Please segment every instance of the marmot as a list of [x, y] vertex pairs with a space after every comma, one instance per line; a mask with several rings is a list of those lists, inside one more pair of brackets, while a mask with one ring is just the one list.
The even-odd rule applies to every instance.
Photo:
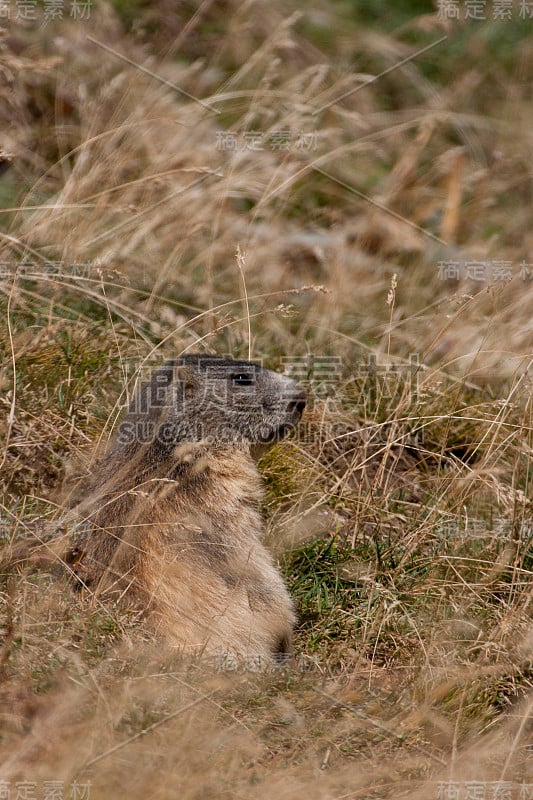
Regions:
[[305, 392], [290, 378], [250, 362], [206, 355], [187, 355], [165, 363], [137, 393], [108, 450], [94, 470], [94, 476], [78, 509], [85, 518], [67, 559], [79, 585], [101, 597], [128, 598], [149, 613], [158, 634], [187, 653], [231, 654], [237, 658], [269, 661], [290, 652], [295, 615], [292, 601], [267, 549], [261, 543], [263, 524], [259, 508], [263, 495], [262, 482], [253, 458], [258, 451], [282, 439], [299, 421], [306, 404]]

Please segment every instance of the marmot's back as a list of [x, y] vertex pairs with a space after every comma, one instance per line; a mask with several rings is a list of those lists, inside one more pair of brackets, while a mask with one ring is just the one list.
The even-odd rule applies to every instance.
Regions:
[[276, 652], [287, 652], [295, 619], [290, 598], [268, 552], [261, 543], [262, 521], [258, 511], [263, 488], [250, 451], [276, 443], [297, 425], [305, 405], [304, 393], [291, 379], [253, 363], [196, 354], [168, 362], [137, 392], [110, 448], [97, 467], [80, 508], [89, 518], [70, 555], [71, 566], [81, 583], [98, 594], [126, 597], [151, 613], [159, 629], [171, 641], [187, 649], [264, 658]]

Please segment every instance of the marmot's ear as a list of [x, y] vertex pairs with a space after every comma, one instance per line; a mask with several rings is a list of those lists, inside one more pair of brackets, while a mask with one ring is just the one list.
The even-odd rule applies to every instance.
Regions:
[[174, 396], [178, 402], [189, 399], [194, 395], [198, 385], [198, 376], [194, 370], [190, 366], [177, 364], [173, 370], [173, 382]]

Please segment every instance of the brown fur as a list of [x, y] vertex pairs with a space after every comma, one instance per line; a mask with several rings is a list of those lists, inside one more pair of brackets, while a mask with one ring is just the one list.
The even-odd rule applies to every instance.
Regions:
[[[247, 362], [194, 356], [165, 365], [137, 395], [113, 445], [95, 469], [95, 476], [77, 510], [87, 518], [68, 559], [80, 584], [101, 598], [115, 598], [132, 603], [148, 613], [156, 632], [185, 652], [230, 653], [238, 657], [270, 660], [272, 656], [289, 651], [295, 617], [292, 602], [271, 557], [261, 542], [263, 526], [259, 508], [264, 492], [250, 449], [280, 439], [299, 419], [305, 402], [301, 390], [288, 378]], [[149, 421], [158, 435], [142, 442]], [[136, 425], [141, 437], [130, 436]]]

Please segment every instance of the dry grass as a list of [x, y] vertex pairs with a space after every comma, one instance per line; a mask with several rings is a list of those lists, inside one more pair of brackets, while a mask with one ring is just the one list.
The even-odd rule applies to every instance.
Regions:
[[[533, 636], [531, 621], [532, 420], [530, 364], [533, 280], [519, 276], [520, 264], [531, 260], [531, 26], [526, 20], [446, 25], [412, 2], [389, 14], [387, 5], [216, 2], [94, 7], [90, 21], [51, 23], [39, 29], [13, 24], [1, 42], [5, 83], [0, 87], [1, 219], [0, 407], [3, 563], [0, 668], [0, 778], [35, 782], [42, 797], [45, 781], [92, 783], [90, 797], [269, 798], [439, 798], [439, 782], [483, 782], [483, 797], [494, 797], [494, 781], [510, 781], [513, 799], [533, 783], [530, 736]], [[308, 384], [311, 400], [300, 437], [263, 458], [269, 534], [299, 608], [296, 668], [273, 674], [215, 672], [156, 649], [136, 619], [114, 607], [84, 606], [53, 570], [8, 566], [13, 549], [30, 536], [47, 537], [64, 515], [66, 479], [86, 475], [139, 377], [164, 358], [187, 350], [221, 352], [291, 368]], [[438, 262], [473, 262], [513, 262], [511, 281], [440, 280]], [[212, 106], [208, 109], [87, 39], [88, 35]], [[361, 89], [362, 83], [446, 34], [448, 40]], [[236, 150], [222, 149], [223, 131], [236, 133]], [[275, 147], [280, 131], [291, 131], [287, 149]]]

